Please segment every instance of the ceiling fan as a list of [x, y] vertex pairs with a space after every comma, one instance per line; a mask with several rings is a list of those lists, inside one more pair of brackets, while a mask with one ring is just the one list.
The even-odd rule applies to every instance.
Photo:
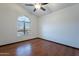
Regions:
[[43, 6], [43, 5], [47, 5], [49, 3], [35, 3], [33, 4], [24, 4], [27, 6], [34, 6], [35, 7], [33, 11], [35, 12], [35, 11], [40, 9], [44, 11], [46, 10]]

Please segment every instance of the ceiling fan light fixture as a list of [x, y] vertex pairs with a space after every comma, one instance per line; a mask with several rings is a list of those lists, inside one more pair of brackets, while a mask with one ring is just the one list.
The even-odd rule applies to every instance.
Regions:
[[41, 4], [39, 3], [37, 3], [34, 5], [36, 9], [40, 9], [41, 8]]

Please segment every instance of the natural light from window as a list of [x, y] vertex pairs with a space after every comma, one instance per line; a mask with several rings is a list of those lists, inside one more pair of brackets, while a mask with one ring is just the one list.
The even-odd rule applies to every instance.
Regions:
[[27, 32], [29, 31], [31, 22], [28, 17], [24, 16], [20, 16], [19, 18], [18, 16], [17, 25], [17, 36], [20, 37], [18, 36], [22, 36], [29, 33]]

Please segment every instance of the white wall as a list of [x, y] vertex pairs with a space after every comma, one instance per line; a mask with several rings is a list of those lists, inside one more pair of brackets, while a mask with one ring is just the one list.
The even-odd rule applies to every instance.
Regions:
[[[29, 13], [24, 9], [19, 6], [20, 5], [14, 4], [0, 4], [0, 45], [8, 44], [11, 43], [15, 42], [29, 39], [37, 37], [37, 24], [36, 26], [37, 22], [37, 17], [36, 17], [33, 15], [32, 15]], [[31, 22], [31, 30], [29, 32], [28, 36], [18, 37], [17, 36], [17, 28], [16, 27], [17, 23], [17, 19], [19, 16], [23, 16], [24, 15], [30, 18]]]
[[39, 34], [41, 35], [38, 35], [42, 38], [52, 41], [67, 45], [72, 46], [78, 48], [79, 48], [79, 4], [76, 4], [76, 5], [69, 7], [63, 9], [52, 13], [48, 15], [40, 17], [39, 20]]

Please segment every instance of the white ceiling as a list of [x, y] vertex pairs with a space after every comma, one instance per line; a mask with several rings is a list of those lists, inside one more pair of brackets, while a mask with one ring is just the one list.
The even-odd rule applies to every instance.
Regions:
[[41, 9], [34, 12], [33, 13], [34, 7], [35, 6], [25, 6], [25, 3], [21, 3], [23, 4], [18, 4], [27, 10], [29, 12], [34, 15], [39, 16], [43, 16], [51, 13], [62, 9], [68, 7], [73, 6], [71, 5], [75, 5], [75, 3], [48, 3], [47, 5], [43, 6], [46, 10], [47, 11], [42, 11]]

